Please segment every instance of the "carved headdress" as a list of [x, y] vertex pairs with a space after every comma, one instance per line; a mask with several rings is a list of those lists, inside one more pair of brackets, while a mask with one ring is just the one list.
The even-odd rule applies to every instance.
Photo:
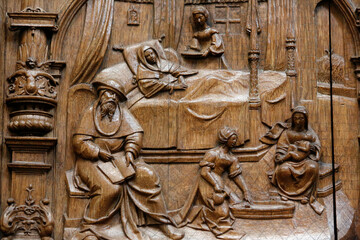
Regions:
[[98, 78], [92, 83], [96, 89], [99, 94], [99, 98], [86, 110], [75, 134], [80, 134], [87, 135], [95, 137], [105, 137], [118, 138], [126, 136], [136, 132], [143, 132], [142, 128], [126, 107], [125, 103], [119, 103], [111, 121], [105, 121], [108, 119], [102, 119], [99, 110], [100, 106], [101, 90], [110, 90], [116, 93], [123, 102], [127, 99], [125, 93], [124, 87], [120, 82], [113, 79], [108, 75], [104, 75], [104, 77]]
[[196, 6], [192, 12], [192, 15], [199, 14], [199, 13], [204, 15], [204, 16], [206, 19], [207, 20], [209, 16], [209, 12], [208, 11], [205, 7], [201, 6], [197, 6], [197, 8]]
[[233, 129], [227, 126], [224, 127], [220, 130], [218, 134], [218, 138], [219, 142], [223, 144], [227, 142], [232, 135], [237, 135], [236, 131], [234, 130], [236, 129]]
[[294, 124], [292, 119], [293, 119], [294, 114], [296, 113], [300, 113], [304, 114], [305, 118], [305, 129], [308, 129], [309, 128], [308, 123], [308, 113], [307, 109], [303, 106], [296, 106], [292, 111], [292, 116], [291, 120], [292, 128]]
[[125, 92], [124, 86], [123, 86], [117, 81], [113, 80], [110, 78], [99, 78], [92, 83], [93, 85], [96, 89], [99, 94], [101, 90], [110, 90], [116, 93], [122, 101], [128, 100], [127, 99]]
[[[147, 45], [145, 45], [138, 48], [138, 52], [137, 53], [139, 62], [145, 66], [147, 68], [154, 71], [160, 71], [161, 65], [160, 58], [158, 53], [155, 48], [152, 47]], [[156, 54], [156, 66], [153, 65], [147, 62], [145, 55], [145, 52], [150, 49]]]

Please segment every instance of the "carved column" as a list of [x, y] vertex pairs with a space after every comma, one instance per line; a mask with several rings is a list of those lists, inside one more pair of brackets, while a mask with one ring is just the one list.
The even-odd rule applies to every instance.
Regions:
[[356, 76], [357, 80], [358, 78], [357, 87], [357, 98], [359, 102], [360, 100], [360, 56], [356, 56], [358, 57], [352, 57], [351, 60], [354, 65], [355, 65], [355, 69], [354, 72]]
[[290, 84], [291, 94], [291, 108], [293, 108], [297, 105], [298, 99], [296, 89], [297, 89], [296, 85], [297, 73], [295, 63], [296, 45], [295, 28], [294, 24], [293, 7], [293, 1], [291, 1], [290, 7], [288, 11], [288, 16], [289, 22], [287, 32], [286, 44], [287, 64], [286, 74], [287, 76], [287, 80]]
[[[354, 72], [356, 77], [358, 81], [357, 82], [357, 88], [356, 93], [357, 91], [357, 98], [359, 102], [360, 100], [360, 56], [356, 56], [358, 57], [353, 57], [352, 56], [351, 61], [355, 66], [355, 68]], [[360, 132], [358, 132], [358, 140], [360, 143]]]
[[[6, 93], [6, 102], [10, 118], [8, 125], [10, 132], [17, 136], [5, 136], [5, 142], [12, 156], [7, 164], [10, 173], [11, 185], [8, 193], [11, 197], [8, 201], [8, 207], [3, 214], [1, 224], [1, 229], [5, 235], [11, 238], [21, 236], [31, 239], [46, 239], [51, 237], [53, 224], [44, 226], [46, 221], [52, 222], [52, 218], [49, 205], [49, 200], [42, 200], [39, 205], [34, 205], [31, 194], [32, 190], [36, 199], [45, 199], [52, 196], [52, 185], [49, 181], [51, 178], [48, 173], [52, 168], [55, 157], [52, 151], [57, 142], [57, 138], [46, 136], [54, 129], [54, 114], [57, 103], [57, 96], [59, 81], [64, 63], [59, 61], [49, 60], [48, 43], [52, 32], [57, 30], [57, 13], [48, 13], [39, 7], [33, 8], [27, 7], [20, 12], [8, 13], [9, 30], [14, 31], [20, 31], [19, 38], [19, 45], [15, 72], [7, 78]], [[15, 202], [20, 203], [25, 201], [26, 205], [17, 206]], [[44, 221], [35, 221], [33, 218], [41, 217]], [[27, 197], [24, 187], [29, 185]], [[17, 219], [16, 223], [6, 218]], [[22, 209], [29, 209], [23, 213], [20, 213]], [[38, 211], [39, 217], [32, 211]]]
[[258, 0], [250, 0], [249, 3], [247, 30], [250, 35], [250, 49], [248, 54], [250, 73], [250, 90], [249, 95], [250, 109], [256, 109], [260, 108], [260, 100], [258, 86], [258, 67], [260, 52], [258, 44], [258, 34], [261, 30], [260, 28], [258, 14]]
[[10, 25], [10, 30], [21, 30], [18, 54], [17, 71], [7, 79], [8, 84], [7, 89], [7, 97], [6, 102], [10, 111], [10, 115], [9, 130], [19, 135], [35, 135], [40, 136], [50, 132], [53, 128], [53, 115], [52, 111], [56, 106], [57, 89], [59, 73], [61, 67], [61, 63], [48, 60], [48, 40], [45, 31], [56, 31], [57, 27], [56, 22], [57, 14], [51, 13], [47, 13], [40, 8], [33, 9], [27, 8], [20, 12], [8, 13]]
[[360, 31], [360, 8], [356, 8], [355, 13], [356, 17], [356, 21], [355, 24]]
[[265, 133], [266, 129], [262, 123], [261, 118], [261, 102], [259, 92], [258, 68], [259, 66], [260, 52], [258, 35], [261, 31], [259, 14], [258, 9], [259, 0], [249, 0], [248, 4], [247, 23], [246, 29], [249, 34], [250, 38], [250, 48], [248, 54], [250, 74], [249, 104], [249, 115], [250, 129], [253, 129], [250, 133], [250, 141], [247, 145], [253, 147], [260, 145], [259, 137]]

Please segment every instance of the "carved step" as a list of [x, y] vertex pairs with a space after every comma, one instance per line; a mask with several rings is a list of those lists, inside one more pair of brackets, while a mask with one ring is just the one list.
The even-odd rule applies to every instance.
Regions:
[[[319, 177], [318, 193], [318, 197], [324, 197], [328, 196], [333, 193], [332, 173], [332, 165], [333, 164], [320, 162]], [[339, 179], [339, 165], [335, 163], [335, 188], [337, 192], [342, 187], [342, 183]]]

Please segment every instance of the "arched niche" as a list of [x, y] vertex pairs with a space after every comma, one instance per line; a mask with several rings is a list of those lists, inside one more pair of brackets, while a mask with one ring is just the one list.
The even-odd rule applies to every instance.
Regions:
[[[340, 0], [330, 2], [331, 30], [332, 62], [333, 74], [332, 78], [337, 87], [345, 89], [338, 92], [344, 95], [351, 97], [355, 97], [356, 93], [356, 78], [355, 78], [353, 65], [351, 62], [351, 57], [358, 55], [359, 42], [359, 38], [357, 30], [355, 26], [355, 19], [349, 4], [345, 1], [338, 1]], [[323, 85], [323, 83], [328, 84], [330, 80], [329, 41], [329, 1], [325, 0], [318, 3], [315, 9], [315, 27], [316, 31], [315, 42], [315, 51], [316, 64], [318, 87]]]

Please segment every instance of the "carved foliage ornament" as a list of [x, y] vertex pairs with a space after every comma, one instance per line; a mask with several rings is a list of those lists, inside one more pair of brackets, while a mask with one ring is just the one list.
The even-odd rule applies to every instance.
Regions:
[[8, 126], [11, 131], [27, 135], [42, 135], [52, 130], [53, 128], [53, 115], [48, 111], [56, 105], [57, 90], [56, 89], [58, 82], [54, 77], [45, 71], [47, 68], [48, 63], [44, 63], [39, 66], [36, 61], [29, 57], [26, 63], [21, 62], [17, 62], [18, 70], [7, 79], [8, 83], [7, 96], [7, 104], [13, 108], [10, 114], [11, 119]]
[[10, 26], [10, 30], [20, 30], [20, 41], [18, 53], [17, 71], [7, 79], [7, 97], [6, 102], [9, 108], [10, 115], [10, 119], [8, 127], [10, 131], [14, 132], [20, 135], [43, 135], [49, 132], [53, 129], [53, 114], [51, 111], [56, 105], [57, 90], [58, 80], [55, 79], [56, 75], [51, 75], [60, 69], [59, 64], [54, 61], [47, 60], [48, 52], [48, 39], [46, 31], [57, 31], [57, 13], [46, 13], [42, 8], [29, 8], [29, 7], [20, 12], [8, 13]]
[[18, 66], [21, 68], [7, 79], [9, 84], [8, 89], [8, 97], [11, 97], [23, 95], [39, 96], [51, 98], [55, 99], [57, 95], [56, 88], [58, 81], [53, 78], [50, 74], [44, 71], [44, 64], [38, 65], [31, 57], [25, 62], [27, 63], [18, 62]]
[[35, 204], [35, 201], [31, 194], [33, 190], [31, 183], [26, 190], [28, 194], [24, 205], [17, 205], [14, 200], [15, 199], [9, 198], [8, 201], [8, 206], [5, 210], [3, 215], [1, 219], [1, 231], [7, 236], [1, 239], [6, 240], [11, 239], [16, 236], [22, 237], [31, 236], [39, 236], [43, 240], [47, 239], [50, 240], [54, 225], [48, 199], [44, 199], [40, 201], [39, 205]]

